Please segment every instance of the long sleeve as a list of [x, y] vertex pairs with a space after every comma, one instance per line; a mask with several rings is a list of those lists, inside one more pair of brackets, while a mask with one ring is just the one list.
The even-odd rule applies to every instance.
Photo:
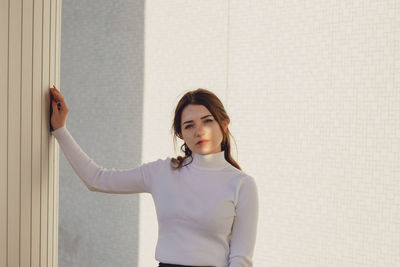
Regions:
[[253, 267], [253, 261], [252, 259], [255, 246], [257, 232], [258, 218], [258, 190], [254, 178], [250, 176], [246, 176], [242, 181], [238, 194], [238, 200], [235, 207], [236, 215], [232, 227], [232, 233], [230, 245], [229, 263], [229, 267]]
[[152, 170], [150, 169], [156, 166], [152, 163], [160, 162], [158, 161], [144, 164], [138, 167], [130, 169], [107, 169], [97, 165], [95, 161], [88, 156], [81, 148], [71, 135], [65, 125], [51, 132], [55, 137], [59, 144], [66, 158], [76, 174], [84, 183], [90, 191], [94, 191], [108, 193], [116, 193], [121, 194], [149, 192], [151, 191], [150, 184], [151, 186], [150, 180], [147, 179]]

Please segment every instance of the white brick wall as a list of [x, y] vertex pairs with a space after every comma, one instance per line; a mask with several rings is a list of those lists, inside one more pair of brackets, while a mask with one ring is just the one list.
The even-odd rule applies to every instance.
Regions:
[[[387, 1], [233, 1], [147, 1], [145, 8], [145, 47], [143, 133], [143, 161], [172, 154], [172, 140], [169, 132], [174, 108], [183, 91], [200, 88], [211, 89], [221, 98], [231, 117], [230, 129], [237, 144], [232, 153], [242, 168], [256, 178], [260, 194], [260, 220], [254, 262], [256, 267], [273, 266], [400, 266], [400, 157], [400, 90], [399, 68], [400, 4], [397, 0]], [[155, 266], [154, 253], [157, 237], [157, 220], [151, 196], [141, 194], [139, 266]]]

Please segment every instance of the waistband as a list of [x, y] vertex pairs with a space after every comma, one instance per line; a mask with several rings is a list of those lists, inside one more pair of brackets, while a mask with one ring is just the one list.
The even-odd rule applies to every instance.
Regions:
[[159, 262], [159, 266], [157, 267], [216, 267], [214, 266], [201, 266], [185, 265], [171, 264]]

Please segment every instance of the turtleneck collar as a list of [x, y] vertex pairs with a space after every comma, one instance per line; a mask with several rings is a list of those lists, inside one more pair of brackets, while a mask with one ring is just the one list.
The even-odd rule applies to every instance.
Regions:
[[[192, 153], [193, 160], [188, 166], [192, 165], [193, 167], [201, 169], [216, 170], [222, 169], [226, 167], [230, 163], [225, 159], [224, 155], [225, 151], [220, 152], [204, 155], [193, 152]], [[188, 157], [188, 162], [190, 162], [192, 158]]]

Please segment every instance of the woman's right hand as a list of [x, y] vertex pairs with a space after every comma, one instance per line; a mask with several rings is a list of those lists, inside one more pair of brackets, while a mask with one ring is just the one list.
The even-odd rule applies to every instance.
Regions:
[[[51, 124], [54, 130], [55, 130], [65, 125], [69, 111], [63, 96], [62, 95], [58, 89], [54, 86], [54, 87], [50, 88], [50, 92], [53, 98], [52, 103], [51, 102], [52, 107]], [[58, 109], [57, 102], [61, 103], [60, 104], [60, 109]]]

